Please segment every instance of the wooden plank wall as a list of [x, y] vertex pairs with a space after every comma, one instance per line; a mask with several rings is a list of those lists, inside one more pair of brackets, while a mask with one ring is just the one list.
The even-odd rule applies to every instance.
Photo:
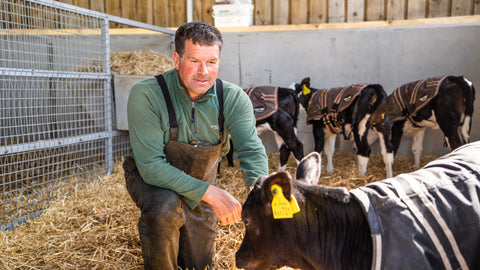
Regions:
[[[352, 22], [413, 19], [480, 14], [480, 0], [252, 0], [254, 7], [254, 25], [316, 24], [323, 23]], [[97, 11], [164, 27], [176, 27], [187, 21], [187, 0], [58, 0], [62, 2]], [[193, 13], [193, 19], [205, 21], [214, 24], [214, 20], [212, 16], [212, 6], [219, 2], [227, 2], [216, 0], [192, 0], [194, 8]]]

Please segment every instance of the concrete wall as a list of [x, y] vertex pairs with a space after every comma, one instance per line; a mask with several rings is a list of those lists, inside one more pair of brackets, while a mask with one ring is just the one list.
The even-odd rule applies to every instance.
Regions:
[[[289, 86], [293, 83], [299, 83], [303, 77], [311, 77], [312, 87], [319, 88], [339, 87], [354, 83], [381, 83], [388, 94], [397, 87], [408, 82], [428, 77], [446, 74], [457, 75], [464, 75], [480, 89], [480, 18], [476, 22], [448, 24], [332, 29], [293, 30], [279, 31], [249, 31], [239, 32], [223, 31], [224, 43], [219, 78], [239, 84], [244, 88], [261, 85]], [[151, 38], [159, 40], [158, 36], [142, 36], [138, 38], [129, 37], [128, 39], [112, 36], [111, 41], [113, 50], [120, 50], [124, 47], [140, 49], [164, 49], [163, 53], [170, 54], [165, 45], [152, 45]], [[428, 130], [424, 142], [424, 154], [439, 155], [448, 152], [443, 146], [443, 139], [440, 131]], [[313, 150], [313, 140], [310, 126], [305, 126], [305, 115], [301, 114], [299, 135], [304, 144], [307, 153]], [[471, 140], [480, 140], [480, 105], [477, 97]], [[410, 155], [411, 139], [407, 138], [402, 140], [399, 154]], [[351, 143], [344, 143], [343, 139], [337, 138], [337, 150], [351, 151]], [[267, 149], [274, 152], [271, 143], [267, 141]], [[164, 37], [164, 42], [171, 42], [170, 37]], [[271, 136], [264, 139], [270, 142]]]

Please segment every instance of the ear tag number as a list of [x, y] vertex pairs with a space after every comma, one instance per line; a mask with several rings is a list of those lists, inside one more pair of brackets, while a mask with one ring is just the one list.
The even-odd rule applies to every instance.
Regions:
[[307, 95], [312, 91], [305, 85], [303, 85], [303, 90], [302, 88], [303, 95]]
[[284, 197], [282, 188], [278, 185], [272, 185], [271, 190], [273, 195], [272, 204], [272, 210], [274, 219], [280, 219], [293, 218], [293, 214], [298, 213], [300, 210], [296, 201], [294, 197], [289, 201]]

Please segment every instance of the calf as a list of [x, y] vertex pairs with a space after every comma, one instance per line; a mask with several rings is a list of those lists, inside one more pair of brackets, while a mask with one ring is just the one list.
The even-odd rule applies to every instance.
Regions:
[[[304, 154], [303, 145], [296, 135], [299, 110], [299, 104], [298, 99], [293, 89], [279, 87], [265, 86], [259, 86], [250, 88], [245, 90], [251, 99], [256, 120], [257, 134], [260, 135], [266, 131], [272, 131], [275, 137], [275, 140], [280, 153], [280, 159], [279, 170], [285, 169], [291, 152], [297, 161], [297, 163], [303, 158]], [[233, 153], [234, 149], [232, 143], [230, 150], [227, 156], [229, 166], [233, 166]]]
[[445, 140], [445, 145], [452, 150], [463, 144], [468, 143], [471, 127], [475, 95], [475, 90], [471, 82], [463, 77], [447, 76], [442, 76], [411, 82], [398, 87], [387, 99], [387, 109], [390, 120], [392, 124], [392, 137], [391, 139], [394, 153], [397, 153], [401, 140], [402, 135], [413, 136], [413, 140], [411, 148], [414, 156], [414, 168], [417, 169], [420, 165], [420, 157], [423, 149], [422, 145], [424, 135], [426, 128], [439, 129], [443, 132]]
[[[314, 152], [306, 156], [300, 163], [296, 173], [296, 181], [286, 172], [278, 172], [258, 179], [243, 205], [242, 218], [245, 224], [244, 239], [236, 253], [236, 264], [239, 269], [274, 269], [286, 266], [303, 269], [333, 269], [480, 269], [480, 258], [477, 253], [480, 247], [480, 160], [477, 156], [480, 151], [480, 141], [466, 145], [428, 164], [423, 168], [412, 173], [404, 174], [348, 191], [344, 188], [337, 188], [311, 184], [318, 181], [319, 174], [318, 170], [319, 154]], [[274, 218], [280, 211], [288, 212], [290, 204], [290, 214]], [[283, 199], [285, 207], [277, 202]]]
[[366, 174], [369, 157], [371, 151], [368, 133], [372, 129], [377, 135], [380, 140], [380, 145], [387, 177], [392, 177], [393, 150], [390, 140], [390, 124], [386, 115], [386, 94], [381, 85], [375, 84], [355, 84], [347, 87], [326, 89], [316, 89], [310, 87], [310, 78], [304, 78], [301, 83], [295, 85], [296, 92], [299, 96], [300, 103], [305, 109], [307, 113], [307, 123], [313, 124], [313, 133], [315, 144], [315, 151], [322, 153], [324, 150], [327, 158], [327, 163], [326, 172], [333, 172], [333, 159], [336, 135], [343, 133], [344, 139], [350, 139], [352, 132], [357, 151], [358, 169], [360, 174]]

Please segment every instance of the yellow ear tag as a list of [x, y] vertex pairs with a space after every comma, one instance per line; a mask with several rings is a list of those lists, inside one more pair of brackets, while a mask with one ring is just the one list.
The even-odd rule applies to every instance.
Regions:
[[292, 214], [296, 214], [296, 213], [300, 212], [300, 209], [297, 202], [295, 198], [292, 193], [291, 198], [291, 199], [289, 203], [290, 203], [290, 207], [292, 212]]
[[312, 91], [305, 85], [303, 85], [303, 90], [302, 88], [303, 95], [307, 95]]
[[293, 218], [293, 214], [298, 213], [300, 210], [296, 201], [292, 195], [292, 199], [290, 202], [284, 197], [282, 188], [278, 185], [272, 185], [271, 190], [273, 195], [272, 204], [272, 210], [274, 219], [278, 219]]

